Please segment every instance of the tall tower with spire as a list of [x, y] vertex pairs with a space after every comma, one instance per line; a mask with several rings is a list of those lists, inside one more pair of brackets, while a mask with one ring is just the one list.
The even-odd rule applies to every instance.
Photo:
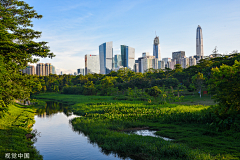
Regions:
[[153, 50], [153, 57], [154, 55], [156, 59], [157, 58], [160, 62], [161, 59], [160, 48], [159, 38], [157, 35], [154, 39]]
[[203, 42], [202, 29], [200, 25], [198, 25], [196, 35], [196, 55], [200, 57], [203, 56], [204, 56], [203, 47]]

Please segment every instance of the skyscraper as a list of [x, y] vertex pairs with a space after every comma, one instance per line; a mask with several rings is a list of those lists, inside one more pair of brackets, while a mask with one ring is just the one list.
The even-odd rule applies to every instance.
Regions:
[[24, 73], [25, 73], [29, 75], [35, 75], [35, 66], [31, 65], [28, 65], [26, 68], [21, 70], [23, 74]]
[[135, 58], [135, 49], [131, 47], [124, 45], [119, 46], [121, 47], [121, 53], [122, 65], [123, 67], [127, 67], [131, 70], [135, 69], [134, 68]]
[[114, 55], [114, 68], [118, 68], [118, 67], [122, 66], [122, 60], [121, 55], [117, 54], [118, 55]]
[[134, 66], [134, 72], [139, 72], [139, 63], [135, 63]]
[[39, 76], [45, 76], [45, 67], [44, 63], [39, 63], [38, 65], [37, 63], [36, 70], [36, 74]]
[[100, 45], [99, 48], [99, 56], [100, 70], [100, 74], [106, 74], [110, 73], [113, 67], [113, 50], [112, 45], [113, 47], [113, 43], [112, 41], [110, 42], [106, 42]]
[[50, 68], [52, 68], [52, 74], [56, 74], [55, 67], [56, 66], [50, 65]]
[[49, 76], [49, 74], [52, 74], [52, 67], [50, 63], [45, 63], [45, 76]]
[[172, 52], [172, 59], [176, 59], [176, 64], [180, 64], [181, 62], [181, 58], [184, 58], [185, 56], [185, 51], [178, 51], [176, 52]]
[[189, 63], [189, 58], [187, 57], [183, 58], [182, 57], [180, 63], [182, 68], [186, 68], [190, 66]]
[[154, 55], [156, 59], [157, 58], [160, 62], [161, 59], [160, 48], [159, 38], [157, 35], [154, 39], [153, 50], [153, 57]]
[[190, 56], [189, 59], [189, 66], [193, 66], [197, 64], [196, 62], [196, 58], [193, 57], [195, 56]]
[[46, 64], [42, 63], [38, 63], [36, 67], [36, 75], [41, 76], [49, 76], [49, 74], [55, 74], [55, 68], [52, 64], [51, 66], [51, 63], [44, 63]]
[[204, 56], [203, 47], [203, 43], [202, 28], [199, 26], [201, 25], [198, 25], [196, 35], [196, 55], [200, 57], [203, 56]]
[[171, 67], [167, 66], [169, 62], [170, 65], [171, 59], [172, 58], [162, 58], [162, 61], [166, 62], [165, 63], [165, 67], [163, 68], [167, 67], [165, 68], [169, 68]]
[[159, 59], [155, 58], [155, 56], [145, 56], [145, 58], [144, 56], [142, 60], [141, 58], [141, 72], [144, 73], [149, 69], [151, 68], [154, 69], [158, 69], [158, 60]]
[[89, 54], [85, 55], [85, 75], [89, 74], [88, 73], [92, 74], [96, 73], [99, 74], [100, 70], [99, 59], [99, 55], [94, 55]]

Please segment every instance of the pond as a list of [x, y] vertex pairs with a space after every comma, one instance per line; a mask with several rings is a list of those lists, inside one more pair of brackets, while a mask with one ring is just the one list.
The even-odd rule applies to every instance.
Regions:
[[40, 136], [38, 136], [34, 145], [43, 157], [44, 160], [50, 160], [54, 159], [61, 160], [77, 160], [75, 159], [82, 160], [94, 159], [103, 160], [111, 160], [122, 159], [117, 156], [119, 155], [111, 154], [106, 155], [103, 151], [102, 153], [100, 146], [99, 148], [96, 144], [91, 144], [86, 136], [81, 133], [74, 131], [69, 120], [78, 116], [73, 114], [68, 108], [68, 106], [61, 103], [55, 102], [47, 102], [44, 109], [39, 109], [35, 118], [35, 123], [32, 129], [36, 129]]
[[131, 134], [135, 134], [145, 136], [149, 136], [154, 137], [161, 138], [167, 141], [171, 141], [174, 140], [166, 137], [159, 136], [155, 134], [157, 132], [155, 131], [144, 129], [144, 130], [130, 131], [129, 131], [125, 133]]

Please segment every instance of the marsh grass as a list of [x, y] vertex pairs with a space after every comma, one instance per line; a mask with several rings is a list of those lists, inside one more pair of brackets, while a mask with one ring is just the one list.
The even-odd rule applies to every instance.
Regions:
[[12, 104], [11, 106], [10, 104], [8, 110], [0, 120], [0, 159], [5, 159], [5, 153], [30, 153], [30, 159], [43, 159], [41, 155], [39, 153], [33, 146], [33, 142], [29, 139], [26, 138], [25, 134], [27, 134], [31, 132], [32, 131], [31, 127], [32, 127], [35, 121], [34, 120], [35, 110], [28, 106], [24, 106], [17, 104]]
[[[87, 135], [92, 143], [96, 143], [101, 147], [104, 152], [110, 152], [117, 153], [123, 157], [130, 157], [134, 159], [240, 159], [240, 133], [233, 130], [222, 132], [217, 132], [211, 128], [211, 126], [206, 124], [213, 122], [214, 117], [212, 113], [214, 106], [198, 105], [168, 104], [155, 104], [144, 101], [114, 100], [114, 97], [108, 96], [89, 96], [50, 94], [41, 94], [39, 97], [72, 104], [71, 109], [74, 113], [82, 116], [83, 117], [73, 119], [71, 123], [76, 131], [82, 132]], [[137, 135], [127, 135], [120, 130], [137, 127], [147, 127], [151, 130], [156, 130], [157, 135], [174, 139], [172, 142], [167, 142], [159, 138], [151, 137], [145, 137]]]
[[177, 104], [192, 105], [214, 105], [216, 104], [212, 98], [212, 96], [210, 95], [202, 95], [201, 99], [198, 93], [193, 93], [189, 92], [191, 93], [186, 93], [186, 96], [185, 94], [182, 102], [173, 102]]

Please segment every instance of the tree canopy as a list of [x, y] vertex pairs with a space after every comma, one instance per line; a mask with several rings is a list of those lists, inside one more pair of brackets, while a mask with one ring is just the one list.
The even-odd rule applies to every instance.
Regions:
[[36, 42], [36, 39], [40, 38], [41, 32], [32, 29], [33, 25], [32, 22], [32, 18], [41, 19], [43, 15], [38, 15], [35, 10], [26, 3], [22, 1], [14, 0], [0, 0], [0, 65], [1, 74], [0, 81], [0, 98], [5, 104], [9, 104], [13, 99], [24, 99], [28, 98], [34, 87], [39, 86], [36, 81], [30, 78], [30, 76], [22, 74], [19, 70], [26, 68], [29, 63], [35, 63], [39, 61], [38, 57], [45, 58], [51, 58], [55, 56], [53, 53], [50, 53], [50, 50], [45, 41]]

